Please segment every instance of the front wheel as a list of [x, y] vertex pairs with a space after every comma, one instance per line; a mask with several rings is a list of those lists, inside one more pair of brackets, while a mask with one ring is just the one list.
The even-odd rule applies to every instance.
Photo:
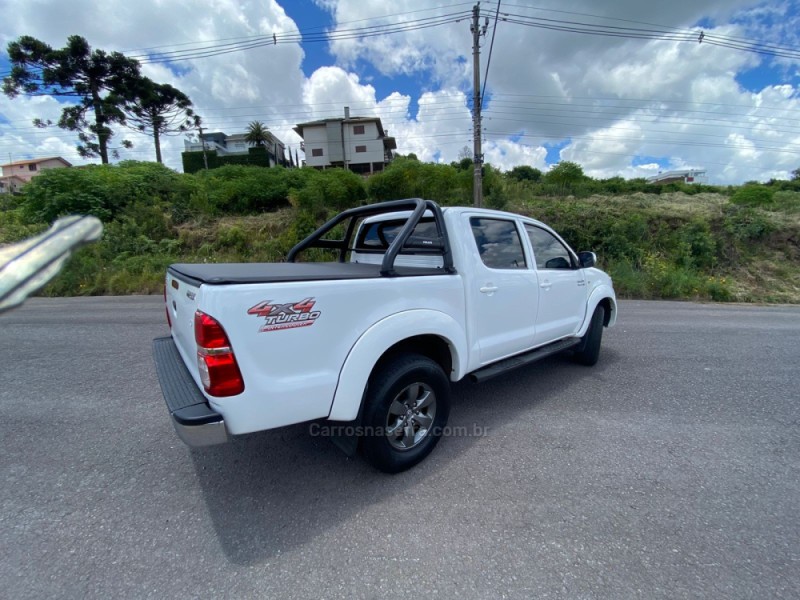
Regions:
[[599, 304], [596, 308], [587, 331], [577, 346], [573, 356], [578, 363], [588, 366], [593, 366], [598, 362], [605, 318], [605, 308]]
[[419, 463], [430, 453], [438, 442], [447, 423], [450, 405], [450, 384], [441, 367], [429, 358], [418, 354], [403, 354], [385, 363], [372, 376], [368, 385], [363, 423], [364, 435], [361, 441], [361, 450], [367, 461], [380, 470], [389, 473], [401, 472]]

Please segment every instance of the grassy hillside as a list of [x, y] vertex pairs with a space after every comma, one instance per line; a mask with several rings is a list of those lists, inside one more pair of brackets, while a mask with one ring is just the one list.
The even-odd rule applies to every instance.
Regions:
[[[105, 223], [104, 240], [78, 252], [59, 276], [42, 292], [47, 295], [157, 293], [161, 290], [165, 268], [172, 262], [276, 261], [325, 218], [346, 207], [389, 198], [423, 196], [447, 205], [471, 203], [471, 164], [435, 165], [404, 159], [366, 182], [354, 174], [338, 170], [324, 171], [228, 167], [192, 175], [178, 174], [153, 163], [123, 163], [119, 165], [48, 171], [36, 178], [22, 196], [0, 199], [0, 243], [20, 239], [41, 230], [63, 213], [97, 214]], [[568, 179], [521, 168], [504, 175], [488, 167], [485, 182], [486, 204], [532, 216], [552, 225], [578, 250], [595, 250], [601, 266], [612, 274], [619, 296], [635, 298], [674, 298], [725, 301], [800, 303], [800, 182], [776, 182], [732, 188], [675, 186], [652, 187], [640, 180], [594, 180], [581, 176]]]
[[601, 267], [611, 273], [620, 296], [634, 298], [677, 298], [725, 301], [796, 303], [800, 301], [800, 192], [779, 192], [778, 202], [765, 208], [733, 204], [728, 196], [717, 193], [686, 194], [681, 191], [658, 195], [639, 193], [615, 196], [594, 196], [584, 199], [536, 199], [511, 205], [512, 210], [543, 220], [555, 228], [577, 249], [589, 249], [597, 251]]

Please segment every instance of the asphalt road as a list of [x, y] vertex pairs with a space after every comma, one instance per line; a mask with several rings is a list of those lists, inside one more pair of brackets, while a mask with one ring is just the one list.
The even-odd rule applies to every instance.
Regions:
[[36, 299], [0, 318], [0, 596], [7, 598], [385, 598], [800, 598], [800, 451], [798, 389], [800, 309], [623, 301], [618, 326], [606, 332], [600, 364], [590, 369], [556, 357], [487, 384], [455, 384], [451, 425], [486, 428], [482, 435], [446, 438], [425, 462], [409, 472], [389, 477], [341, 454], [328, 440], [311, 436], [304, 425], [243, 437], [223, 446], [192, 452], [175, 437], [159, 391], [150, 354], [150, 339], [166, 333], [162, 301], [157, 297]]

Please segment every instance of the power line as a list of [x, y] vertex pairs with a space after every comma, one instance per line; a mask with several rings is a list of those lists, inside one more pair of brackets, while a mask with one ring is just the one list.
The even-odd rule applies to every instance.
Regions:
[[[161, 52], [153, 54], [145, 52], [140, 54], [132, 54], [127, 57], [137, 60], [142, 64], [152, 64], [169, 63], [218, 56], [280, 44], [293, 43], [315, 43], [364, 38], [416, 31], [454, 23], [468, 17], [469, 11], [461, 11], [410, 20], [400, 23], [387, 23], [318, 33], [315, 28], [295, 33], [275, 33], [215, 40], [220, 43], [197, 42], [172, 45], [177, 46], [195, 44], [190, 48]], [[425, 12], [432, 9], [419, 10], [395, 14], [411, 14], [415, 12]], [[4, 78], [10, 75], [12, 71], [6, 71], [0, 77]], [[459, 6], [468, 3], [458, 3], [450, 6]], [[170, 46], [156, 46], [151, 49]]]
[[482, 109], [485, 96], [486, 85], [487, 83], [489, 70], [491, 62], [492, 53], [497, 27], [500, 4], [500, 0], [497, 1], [497, 9], [495, 15], [492, 35], [484, 77], [483, 86], [481, 93], [481, 107]]
[[238, 41], [225, 44], [216, 44], [153, 54], [133, 55], [129, 57], [139, 60], [143, 64], [150, 64], [211, 57], [262, 47], [288, 43], [312, 43], [364, 38], [397, 33], [405, 33], [453, 23], [465, 18], [468, 13], [462, 12], [452, 13], [408, 21], [400, 24], [383, 24], [316, 34], [311, 34], [300, 32], [296, 34], [272, 34], [253, 37], [243, 42]]
[[[625, 119], [644, 121], [630, 116], [635, 113], [645, 117], [645, 113], [639, 113], [623, 110], [627, 107], [604, 107], [600, 110], [590, 105], [577, 105], [566, 107], [557, 104], [547, 103], [542, 103], [543, 106], [553, 106], [557, 108], [540, 108], [536, 106], [523, 106], [497, 102], [493, 102], [485, 112], [490, 113], [510, 114], [497, 109], [513, 109], [524, 112], [515, 114], [542, 116], [550, 115], [572, 117], [577, 114], [586, 114], [590, 117], [573, 117], [588, 119], [594, 117], [598, 120], [605, 118], [616, 120]], [[780, 118], [784, 123], [787, 119], [781, 115], [743, 115], [735, 113], [730, 113], [706, 111], [683, 111], [679, 114], [671, 114], [664, 111], [659, 113], [650, 113], [654, 119], [668, 123], [679, 124], [700, 125], [704, 124], [676, 119], [695, 119], [699, 121], [724, 124], [729, 127], [731, 123], [740, 124], [744, 121], [742, 117], [746, 117], [759, 120], [751, 124], [763, 123]], [[702, 116], [693, 117], [694, 114], [701, 115], [713, 115], [718, 118]], [[645, 108], [636, 108], [632, 111], [645, 111], [650, 110]], [[782, 127], [796, 128], [796, 126], [788, 125], [782, 123]], [[578, 107], [588, 107], [593, 110], [582, 110]], [[617, 108], [624, 109], [620, 111], [612, 110]], [[780, 130], [771, 128], [774, 132]], [[736, 125], [737, 129], [743, 126]], [[561, 108], [565, 110], [557, 110]]]
[[[715, 147], [731, 149], [757, 150], [764, 151], [772, 151], [785, 154], [793, 154], [800, 155], [800, 147], [796, 150], [788, 150], [784, 148], [749, 145], [725, 144], [709, 142], [692, 141], [690, 142], [670, 140], [631, 138], [609, 136], [591, 135], [569, 136], [568, 140], [578, 139], [596, 141], [636, 142], [642, 145], [672, 145], [698, 147]], [[521, 134], [518, 132], [512, 132], [508, 133], [491, 131], [486, 135], [497, 135], [509, 137], [528, 138], [540, 138], [564, 140], [566, 136], [560, 136], [540, 134]]]
[[[795, 109], [784, 107], [762, 105], [756, 106], [750, 106], [741, 104], [713, 102], [690, 100], [685, 100], [654, 98], [647, 99], [637, 98], [603, 97], [601, 96], [572, 96], [568, 99], [603, 101], [628, 102], [656, 103], [667, 104], [685, 104], [711, 106], [721, 106], [745, 108], [751, 110], [774, 110], [796, 112], [800, 112], [800, 108]], [[554, 98], [568, 101], [564, 96], [557, 95], [522, 94], [504, 93], [493, 93], [493, 99], [495, 98], [508, 96], [512, 97], [535, 98]]]
[[[362, 22], [408, 15], [461, 6], [471, 5], [473, 2], [460, 2], [455, 4], [441, 5], [433, 8], [412, 10], [366, 18], [339, 22], [338, 25], [347, 25]], [[123, 50], [122, 53], [126, 54], [130, 52], [143, 52], [165, 48], [190, 45], [199, 43], [195, 41], [171, 44], [167, 44], [142, 48]], [[241, 36], [211, 40], [203, 43], [214, 42], [221, 42], [235, 40], [244, 40], [263, 37], [272, 35], [270, 34], [251, 36]], [[309, 33], [317, 31], [327, 31], [328, 26], [318, 26], [305, 29], [304, 32]], [[298, 29], [298, 33], [301, 33]]]
[[537, 17], [516, 13], [502, 13], [502, 20], [519, 25], [550, 30], [606, 37], [701, 43], [750, 52], [784, 58], [800, 59], [800, 50], [796, 47], [755, 42], [702, 30], [696, 31], [685, 30], [657, 25], [652, 25], [648, 28], [606, 25], [581, 21]]
[[[664, 25], [645, 21], [641, 21], [595, 14], [572, 11], [561, 10], [557, 9], [515, 4], [506, 4], [506, 6], [550, 13], [554, 13], [593, 18], [609, 21], [620, 22], [659, 28], [669, 32], [687, 34], [696, 38], [702, 29], [690, 29]], [[715, 34], [717, 37], [732, 41], [752, 43], [756, 45], [794, 51], [798, 50], [796, 46], [792, 46], [777, 44], [766, 44], [759, 42], [752, 42], [751, 39], [734, 36]]]
[[[636, 131], [644, 134], [660, 133], [679, 136], [688, 136], [694, 138], [715, 138], [728, 139], [730, 135], [725, 135], [697, 132], [687, 132], [659, 129], [622, 127], [614, 125], [613, 130]], [[575, 126], [575, 123], [546, 120], [527, 120], [503, 118], [501, 117], [493, 120], [505, 122], [546, 125], [554, 125]], [[776, 140], [766, 140], [748, 137], [747, 140], [755, 143], [772, 143]], [[800, 143], [792, 142], [785, 142], [786, 146], [797, 146], [800, 150]], [[800, 131], [785, 131], [784, 133], [792, 135], [797, 135]], [[569, 137], [569, 135], [565, 135], [564, 137]], [[642, 139], [646, 142], [648, 140]]]
[[[562, 116], [571, 119], [595, 121], [596, 117], [575, 115], [571, 113], [567, 115], [549, 112], [526, 113], [526, 118], [508, 119], [501, 117], [496, 120], [506, 120], [526, 124], [539, 124], [550, 125], [566, 123], [557, 123], [549, 118]], [[656, 120], [650, 120], [625, 117], [623, 121], [629, 121], [635, 123], [677, 125], [696, 127], [714, 128], [719, 129], [717, 125], [699, 122], [664, 120], [663, 118]], [[770, 128], [770, 133], [782, 133], [792, 135], [800, 135], [800, 127], [794, 127], [790, 129], [778, 129]], [[732, 124], [728, 121], [723, 121], [726, 128], [751, 131], [753, 127]], [[489, 120], [495, 120], [494, 114], [509, 115], [517, 115], [517, 112], [493, 111], [486, 111]], [[701, 132], [671, 132], [689, 135], [705, 135]], [[582, 124], [573, 122], [569, 125], [593, 127], [594, 123]], [[536, 116], [548, 119], [546, 120], [536, 120]], [[614, 127], [620, 121], [614, 121]]]

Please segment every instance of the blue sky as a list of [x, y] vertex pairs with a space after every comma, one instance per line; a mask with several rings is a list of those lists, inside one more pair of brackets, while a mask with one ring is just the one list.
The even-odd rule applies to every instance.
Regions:
[[[386, 97], [394, 91], [409, 95], [412, 99], [411, 113], [416, 115], [416, 104], [413, 99], [418, 98], [421, 91], [430, 87], [430, 72], [423, 72], [412, 76], [396, 73], [389, 77], [384, 75], [367, 60], [359, 59], [352, 68], [364, 82], [370, 83], [375, 89], [378, 97]], [[295, 22], [301, 31], [313, 31], [323, 28], [327, 30], [334, 28], [336, 24], [331, 12], [322, 8], [312, 0], [297, 0], [283, 3], [283, 7], [286, 12]], [[332, 55], [327, 44], [321, 43], [308, 43], [302, 45], [305, 56], [302, 65], [304, 74], [309, 78], [318, 68], [336, 64], [336, 57]]]
[[[676, 0], [648, 5], [637, 0], [610, 0], [601, 4], [588, 0], [523, 2], [501, 1], [501, 11], [527, 24], [499, 22], [490, 68], [483, 124], [485, 160], [505, 170], [521, 163], [545, 169], [561, 160], [574, 160], [595, 177], [640, 177], [675, 168], [706, 168], [710, 182], [727, 183], [785, 177], [800, 164], [800, 113], [798, 65], [800, 54], [800, 3], [735, 0]], [[472, 3], [454, 0], [239, 0], [235, 5], [199, 0], [192, 6], [148, 0], [138, 2], [75, 0], [68, 6], [56, 0], [42, 0], [35, 5], [21, 0], [4, 0], [1, 44], [27, 33], [60, 47], [72, 33], [85, 36], [94, 47], [136, 53], [156, 45], [165, 51], [220, 44], [232, 38], [277, 34], [287, 42], [213, 57], [197, 57], [166, 65], [148, 64], [142, 68], [150, 78], [171, 83], [189, 94], [210, 129], [241, 131], [251, 119], [262, 120], [293, 148], [301, 142], [291, 128], [303, 120], [341, 114], [345, 105], [355, 114], [379, 116], [397, 139], [399, 153], [413, 152], [424, 160], [450, 162], [471, 145], [471, 38], [468, 19], [416, 30], [409, 25], [445, 15], [469, 16]], [[36, 130], [29, 125], [33, 117], [57, 119], [61, 106], [53, 100], [0, 97], [0, 156], [25, 157], [59, 154], [77, 163], [74, 134], [56, 129]], [[621, 28], [662, 29], [666, 35], [652, 39], [584, 35], [529, 26], [536, 18]], [[289, 41], [299, 30], [305, 39], [324, 30], [339, 35], [363, 27], [397, 27], [405, 24], [407, 31], [324, 42]], [[136, 142], [125, 158], [153, 159], [148, 140], [122, 130], [118, 135]], [[178, 167], [183, 138], [165, 139], [166, 163]], [[775, 46], [785, 56], [777, 58], [726, 46]], [[490, 36], [482, 39], [482, 78], [485, 74]], [[486, 16], [494, 17], [495, 2], [482, 2]], [[669, 33], [685, 32], [688, 41], [671, 40]], [[0, 53], [0, 73], [8, 70], [7, 56]], [[701, 45], [693, 41], [701, 29], [707, 37]]]

